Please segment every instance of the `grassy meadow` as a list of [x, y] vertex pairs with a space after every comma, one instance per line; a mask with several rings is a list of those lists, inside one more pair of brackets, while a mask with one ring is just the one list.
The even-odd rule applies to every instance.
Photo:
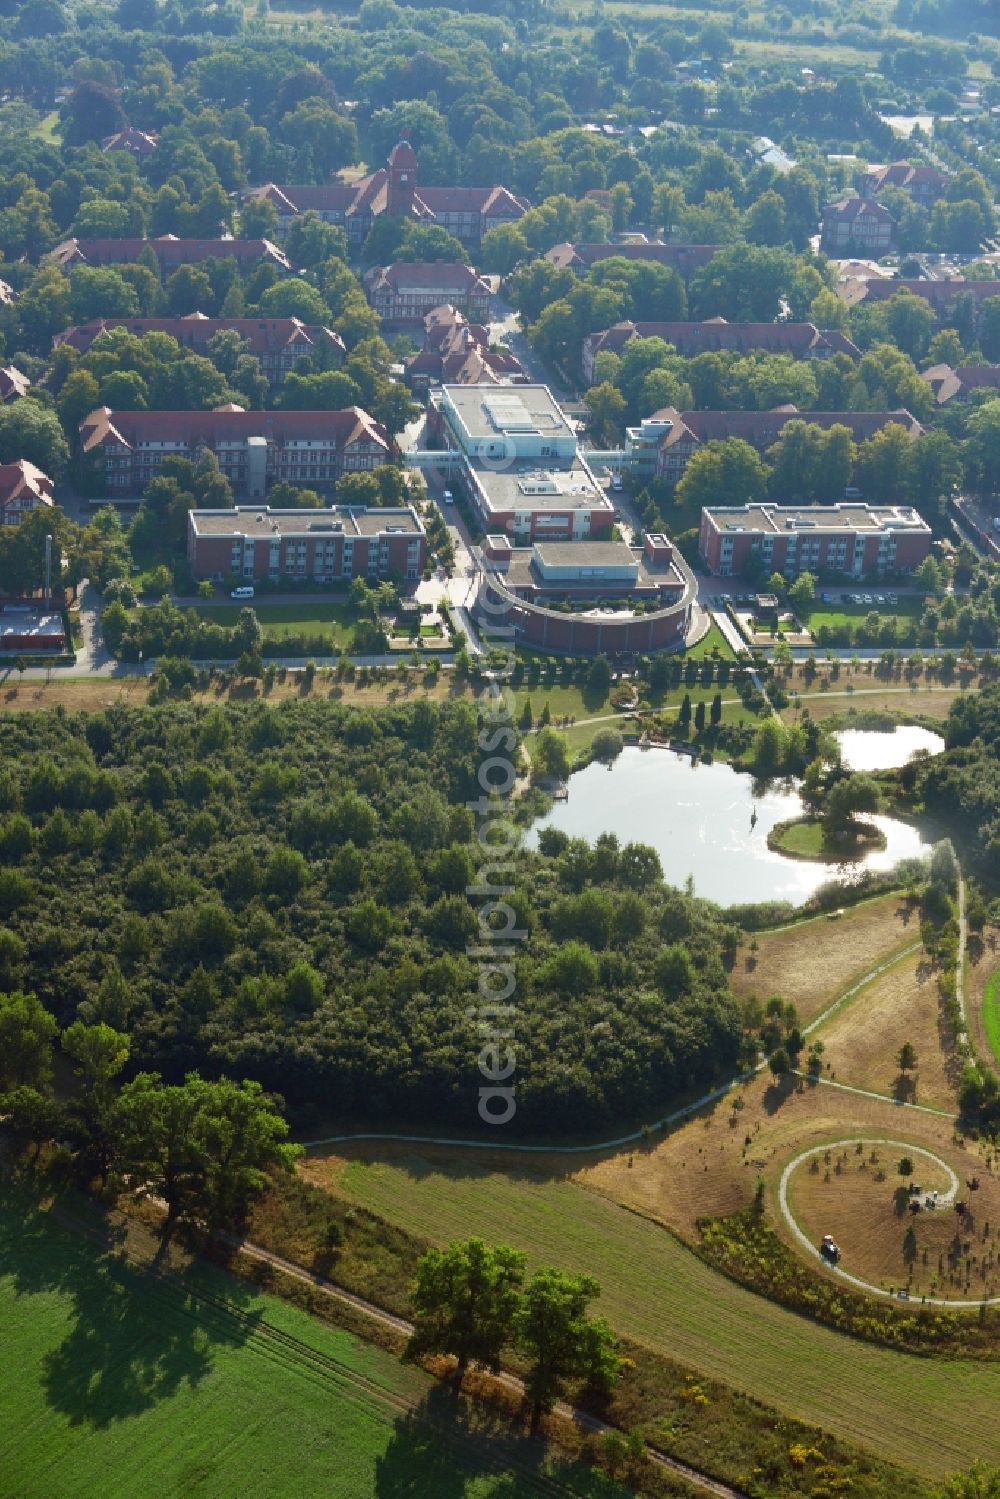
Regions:
[[374, 1499], [506, 1499], [554, 1492], [613, 1499], [623, 1491], [587, 1468], [550, 1464], [541, 1447], [465, 1426], [443, 1392], [422, 1372], [202, 1263], [166, 1278], [147, 1266], [136, 1268], [19, 1199], [0, 1197], [0, 1311], [7, 1378], [0, 1414], [0, 1492], [14, 1499], [161, 1499], [174, 1495], [248, 1499]]

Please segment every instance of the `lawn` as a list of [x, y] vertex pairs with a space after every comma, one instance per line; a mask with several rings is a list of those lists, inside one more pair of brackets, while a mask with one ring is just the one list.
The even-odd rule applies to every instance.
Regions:
[[[281, 639], [294, 634], [311, 635], [321, 634], [331, 637], [333, 645], [339, 647], [348, 643], [356, 617], [349, 604], [313, 600], [302, 603], [270, 603], [253, 601], [251, 606], [257, 615], [266, 638]], [[215, 623], [229, 627], [234, 626], [244, 605], [234, 603], [223, 605], [194, 605], [199, 614]]]
[[558, 1492], [594, 1496], [622, 1495], [620, 1489], [587, 1470], [549, 1465], [536, 1447], [492, 1433], [480, 1443], [428, 1376], [381, 1351], [202, 1264], [171, 1280], [125, 1264], [23, 1201], [0, 1200], [0, 1299], [7, 1378], [0, 1419], [1, 1491], [18, 1499], [104, 1499], [199, 1495], [268, 1499], [322, 1494], [330, 1499], [393, 1499], [406, 1495], [480, 1499]]
[[[1000, 1462], [1000, 1430], [994, 1421], [997, 1369], [973, 1360], [926, 1360], [876, 1347], [828, 1330], [751, 1293], [710, 1269], [665, 1228], [559, 1175], [543, 1176], [534, 1163], [504, 1173], [476, 1160], [412, 1147], [369, 1160], [359, 1146], [347, 1158], [311, 1156], [305, 1168], [308, 1177], [438, 1243], [474, 1234], [524, 1248], [531, 1263], [547, 1262], [594, 1275], [603, 1289], [597, 1307], [624, 1335], [898, 1463], [908, 1463], [934, 1477], [969, 1464], [971, 1455]], [[699, 1188], [711, 1179], [710, 1162], [695, 1152], [700, 1123], [691, 1127], [690, 1168]], [[904, 1431], [934, 1432], [934, 1440], [910, 1445], [898, 1437]], [[833, 1104], [845, 1096], [827, 1089]]]
[[1000, 967], [993, 974], [984, 990], [982, 1010], [984, 1028], [995, 1060], [1000, 1061]]
[[856, 626], [864, 621], [870, 612], [876, 612], [881, 620], [893, 618], [902, 623], [921, 617], [924, 612], [923, 596], [914, 595], [900, 595], [896, 604], [890, 605], [873, 603], [860, 605], [838, 603], [827, 605], [818, 601], [807, 613], [806, 622], [813, 634], [823, 625], [833, 628], [841, 628], [847, 625]]

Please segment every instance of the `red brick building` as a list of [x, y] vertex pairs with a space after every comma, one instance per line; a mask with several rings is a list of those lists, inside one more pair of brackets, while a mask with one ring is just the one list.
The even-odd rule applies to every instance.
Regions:
[[931, 386], [937, 405], [944, 405], [955, 399], [963, 399], [976, 390], [992, 390], [1000, 394], [1000, 365], [979, 365], [953, 368], [943, 362], [922, 371], [921, 378]]
[[105, 407], [94, 410], [79, 426], [80, 453], [102, 471], [107, 494], [113, 499], [140, 495], [167, 457], [195, 458], [203, 448], [213, 453], [237, 494], [261, 500], [273, 485], [282, 481], [321, 491], [332, 491], [341, 473], [369, 470], [393, 457], [394, 445], [386, 429], [360, 407], [336, 411], [245, 411], [232, 405], [209, 411], [113, 411]]
[[751, 562], [766, 576], [776, 571], [791, 579], [806, 570], [815, 574], [837, 574], [856, 579], [914, 572], [928, 554], [932, 536], [931, 529], [915, 510], [904, 505], [877, 506], [855, 503], [826, 506], [783, 506], [761, 503], [739, 507], [702, 509], [699, 540], [700, 554], [708, 572], [722, 576], [743, 576]]
[[876, 198], [888, 187], [907, 192], [919, 205], [929, 208], [946, 194], [951, 179], [949, 174], [928, 165], [915, 165], [905, 161], [898, 161], [887, 165], [869, 167], [862, 175], [859, 185], [860, 195], [865, 198]]
[[836, 411], [832, 412], [800, 412], [793, 404], [768, 411], [677, 411], [670, 407], [656, 413], [639, 431], [651, 430], [656, 449], [654, 475], [676, 484], [693, 456], [706, 442], [737, 438], [747, 442], [762, 454], [777, 441], [785, 425], [791, 420], [800, 420], [826, 431], [837, 425], [848, 427], [856, 444], [869, 440], [890, 425], [900, 425], [914, 438], [925, 431], [908, 410], [873, 412]]
[[460, 309], [472, 322], [488, 322], [491, 294], [490, 283], [472, 267], [458, 262], [398, 262], [385, 267], [374, 267], [365, 274], [364, 285], [368, 301], [384, 322], [404, 324], [422, 323], [428, 313], [445, 303]]
[[406, 361], [406, 379], [415, 392], [426, 391], [431, 381], [441, 381], [451, 384], [501, 384], [522, 373], [520, 362], [510, 353], [489, 349], [489, 330], [482, 324], [470, 322], [463, 313], [449, 304], [435, 308], [424, 316], [424, 348]]
[[310, 357], [322, 368], [339, 365], [346, 352], [343, 340], [334, 330], [318, 325], [306, 325], [296, 318], [212, 318], [197, 312], [177, 317], [102, 318], [66, 329], [54, 336], [53, 346], [68, 345], [84, 355], [103, 332], [120, 327], [140, 338], [151, 332], [165, 332], [184, 347], [202, 355], [206, 355], [208, 342], [217, 332], [234, 329], [249, 346], [248, 352], [258, 358], [263, 372], [272, 385], [280, 384], [299, 358]]
[[809, 322], [731, 323], [721, 317], [701, 322], [661, 321], [624, 321], [584, 338], [581, 360], [584, 379], [589, 384], [593, 382], [596, 357], [604, 351], [620, 355], [633, 338], [658, 338], [670, 344], [682, 357], [693, 357], [706, 352], [732, 351], [741, 354], [758, 351], [771, 354], [785, 354], [804, 359], [825, 359], [841, 352], [856, 360], [860, 358], [860, 349], [840, 330], [821, 330]]
[[412, 507], [369, 509], [362, 507], [333, 507], [326, 509], [275, 510], [253, 506], [222, 510], [193, 510], [188, 513], [187, 558], [196, 579], [238, 578], [249, 584], [258, 581], [313, 581], [323, 583], [347, 582], [358, 576], [374, 581], [392, 577], [402, 581], [416, 581], [422, 574], [426, 553], [424, 527]]
[[620, 257], [630, 261], [649, 261], [676, 270], [685, 282], [693, 272], [708, 264], [725, 246], [671, 244], [646, 240], [621, 244], [563, 242], [551, 248], [544, 258], [557, 267], [573, 269], [582, 273], [600, 261], [612, 257]]
[[0, 526], [16, 526], [29, 514], [40, 507], [53, 505], [54, 499], [54, 482], [40, 469], [26, 460], [22, 460], [0, 465]]
[[337, 182], [318, 185], [267, 184], [251, 190], [246, 197], [270, 202], [277, 212], [279, 234], [283, 236], [296, 215], [313, 210], [326, 222], [343, 227], [351, 245], [363, 241], [376, 218], [383, 215], [411, 218], [420, 223], [439, 224], [463, 243], [477, 247], [486, 233], [494, 227], [519, 220], [530, 206], [527, 200], [502, 187], [418, 186], [418, 158], [409, 140], [403, 138], [392, 148], [385, 167], [352, 183]]
[[251, 270], [261, 261], [269, 262], [282, 275], [292, 269], [287, 258], [277, 246], [265, 239], [208, 238], [198, 239], [166, 235], [153, 238], [71, 238], [56, 246], [47, 258], [66, 271], [75, 265], [107, 266], [137, 262], [143, 250], [150, 247], [158, 262], [161, 274], [165, 276], [184, 265], [198, 263], [207, 259], [236, 259], [241, 275]]

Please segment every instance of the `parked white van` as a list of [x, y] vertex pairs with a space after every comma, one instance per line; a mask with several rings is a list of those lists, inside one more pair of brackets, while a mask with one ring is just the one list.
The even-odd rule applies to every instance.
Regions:
[[234, 588], [231, 592], [231, 598], [235, 600], [240, 599], [253, 599], [255, 595], [255, 591], [253, 586], [246, 585]]

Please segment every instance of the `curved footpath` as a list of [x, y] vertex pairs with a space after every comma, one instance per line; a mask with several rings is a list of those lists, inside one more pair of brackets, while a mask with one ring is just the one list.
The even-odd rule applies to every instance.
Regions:
[[[762, 1061], [750, 1070], [743, 1072], [667, 1115], [630, 1133], [610, 1139], [575, 1145], [541, 1144], [439, 1136], [424, 1136], [402, 1132], [349, 1132], [299, 1142], [306, 1151], [355, 1142], [387, 1142], [530, 1154], [582, 1155], [611, 1150], [646, 1141], [652, 1132], [659, 1131], [683, 1120], [726, 1095], [731, 1089], [748, 1081], [763, 1069], [766, 1063]], [[916, 943], [909, 945], [874, 967], [852, 983], [804, 1030], [807, 1035], [839, 1007], [891, 967], [913, 953], [920, 945]], [[898, 1108], [951, 1117], [946, 1111], [895, 1099], [890, 1096], [820, 1077], [808, 1080], [884, 1102]]]
[[[945, 1171], [951, 1183], [947, 1192], [939, 1196], [939, 1205], [946, 1206], [953, 1201], [959, 1188], [958, 1175], [942, 1158], [932, 1151], [909, 1142], [886, 1138], [870, 1138], [866, 1136], [827, 1142], [802, 1151], [785, 1166], [779, 1184], [778, 1200], [783, 1219], [797, 1240], [827, 1271], [865, 1293], [887, 1300], [911, 1300], [909, 1294], [889, 1291], [823, 1259], [814, 1243], [799, 1226], [792, 1213], [787, 1200], [788, 1185], [792, 1174], [803, 1161], [818, 1153], [859, 1144], [888, 1146], [923, 1156], [933, 1161]], [[913, 1299], [923, 1305], [965, 1310], [1000, 1304], [1000, 1296], [971, 1299], [950, 1299], [922, 1295]]]

